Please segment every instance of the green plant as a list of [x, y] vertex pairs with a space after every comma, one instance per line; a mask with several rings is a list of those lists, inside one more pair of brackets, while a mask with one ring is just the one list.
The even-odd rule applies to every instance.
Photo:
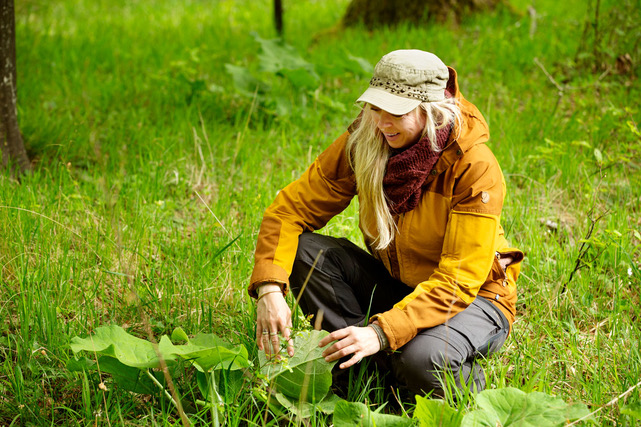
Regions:
[[[233, 347], [213, 334], [199, 334], [190, 340], [182, 329], [176, 329], [172, 335], [173, 340], [187, 342], [180, 345], [173, 344], [169, 337], [163, 335], [157, 344], [132, 336], [118, 325], [96, 328], [95, 334], [85, 339], [74, 337], [71, 341], [70, 347], [74, 353], [89, 352], [97, 357], [95, 361], [86, 358], [72, 359], [67, 366], [70, 371], [95, 371], [99, 373], [108, 373], [116, 385], [126, 390], [143, 394], [154, 394], [158, 390], [168, 398], [182, 415], [181, 395], [171, 388], [171, 378], [185, 375], [179, 371], [187, 366], [192, 366], [197, 370], [196, 383], [203, 398], [195, 403], [212, 408], [215, 415], [214, 420], [218, 425], [218, 413], [224, 414], [225, 404], [231, 403], [236, 395], [232, 392], [221, 395], [217, 379], [225, 372], [228, 376], [234, 371], [245, 369], [250, 366], [244, 346]], [[239, 384], [237, 375], [234, 383]], [[185, 363], [178, 363], [181, 358]], [[225, 383], [232, 384], [232, 380]], [[226, 401], [223, 396], [229, 397]]]
[[[346, 110], [343, 104], [333, 101], [328, 95], [323, 95], [320, 87], [321, 81], [315, 65], [302, 58], [295, 48], [279, 39], [264, 39], [254, 32], [253, 37], [260, 46], [260, 52], [258, 56], [258, 78], [249, 68], [231, 64], [225, 64], [225, 68], [232, 78], [237, 92], [244, 97], [257, 101], [269, 113], [278, 116], [288, 116], [296, 110], [307, 110], [310, 100], [344, 113]], [[334, 73], [354, 72], [359, 73], [370, 73], [373, 68], [369, 62], [363, 58], [348, 55], [347, 60], [340, 63], [334, 63], [332, 69]], [[283, 90], [283, 80], [290, 86], [290, 90]], [[282, 95], [291, 92], [291, 98]]]

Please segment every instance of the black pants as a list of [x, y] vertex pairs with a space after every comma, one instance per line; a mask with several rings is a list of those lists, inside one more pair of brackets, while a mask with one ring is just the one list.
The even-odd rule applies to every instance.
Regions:
[[[322, 310], [322, 329], [332, 331], [349, 326], [365, 326], [371, 315], [387, 311], [412, 291], [411, 287], [392, 277], [381, 262], [346, 239], [330, 237], [312, 233], [304, 233], [300, 236], [298, 250], [290, 279], [291, 288], [297, 298], [304, 286], [299, 305], [305, 314], [315, 316]], [[391, 372], [398, 385], [417, 395], [429, 392], [442, 397], [446, 371], [451, 374], [458, 388], [469, 387], [480, 392], [485, 386], [485, 377], [481, 367], [474, 361], [499, 350], [509, 333], [509, 325], [503, 313], [488, 300], [478, 297], [470, 306], [441, 325], [420, 331], [417, 336], [397, 351], [389, 355], [382, 353], [376, 354], [375, 361]], [[316, 259], [316, 264], [311, 276], [309, 272]]]

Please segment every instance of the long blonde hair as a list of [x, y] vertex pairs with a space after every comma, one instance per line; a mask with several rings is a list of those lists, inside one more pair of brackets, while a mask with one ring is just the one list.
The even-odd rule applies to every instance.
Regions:
[[[346, 148], [350, 165], [354, 171], [359, 199], [359, 208], [361, 227], [365, 235], [374, 249], [379, 250], [387, 248], [394, 239], [397, 231], [396, 223], [389, 209], [383, 187], [383, 182], [388, 161], [391, 153], [390, 148], [373, 117], [370, 104], [365, 104], [359, 125], [349, 136]], [[421, 138], [428, 136], [433, 151], [441, 151], [437, 144], [436, 131], [454, 122], [454, 130], [459, 127], [461, 112], [454, 97], [436, 102], [423, 102], [413, 111], [407, 114], [425, 114], [426, 122]], [[375, 231], [370, 230], [370, 224], [375, 224]]]

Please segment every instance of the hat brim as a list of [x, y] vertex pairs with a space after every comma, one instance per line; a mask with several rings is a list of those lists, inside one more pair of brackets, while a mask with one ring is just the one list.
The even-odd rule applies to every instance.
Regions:
[[422, 101], [420, 100], [394, 95], [384, 90], [370, 86], [358, 99], [356, 102], [365, 102], [373, 105], [394, 115], [403, 115], [412, 111], [420, 105]]

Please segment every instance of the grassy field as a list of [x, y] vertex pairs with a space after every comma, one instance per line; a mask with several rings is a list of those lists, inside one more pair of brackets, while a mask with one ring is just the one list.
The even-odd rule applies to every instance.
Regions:
[[[257, 361], [253, 327], [254, 305], [245, 292], [252, 266], [253, 249], [262, 213], [279, 189], [301, 174], [312, 160], [351, 123], [359, 108], [352, 103], [368, 84], [368, 69], [386, 52], [403, 47], [430, 50], [458, 70], [462, 93], [479, 107], [491, 126], [491, 147], [503, 167], [509, 193], [502, 220], [511, 243], [527, 252], [519, 285], [518, 315], [510, 338], [499, 355], [484, 362], [490, 386], [543, 392], [589, 406], [598, 425], [635, 425], [624, 409], [641, 405], [641, 296], [641, 118], [639, 1], [592, 1], [512, 0], [513, 12], [502, 9], [454, 23], [383, 29], [333, 31], [349, 0], [285, 1], [285, 41], [305, 72], [276, 74], [262, 69], [279, 65], [260, 57], [261, 43], [274, 38], [270, 1], [238, 0], [59, 1], [23, 0], [16, 2], [19, 123], [36, 170], [19, 182], [0, 174], [0, 425], [180, 425], [178, 414], [165, 398], [130, 395], [103, 378], [67, 370], [71, 337], [90, 335], [99, 326], [116, 324], [141, 337], [164, 335], [181, 326], [187, 333], [210, 332], [248, 349], [251, 360]], [[264, 415], [266, 410], [249, 385], [223, 416], [229, 425], [287, 423]], [[354, 204], [322, 231], [360, 242]], [[211, 423], [213, 415], [204, 410], [196, 424]], [[365, 401], [368, 393], [352, 392], [351, 399]], [[310, 423], [321, 426], [328, 420], [318, 414]]]

